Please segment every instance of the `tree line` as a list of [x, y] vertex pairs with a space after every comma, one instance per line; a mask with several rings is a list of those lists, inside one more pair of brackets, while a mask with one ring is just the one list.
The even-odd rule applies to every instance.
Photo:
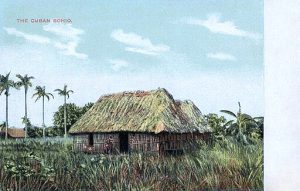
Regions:
[[[54, 113], [53, 118], [53, 126], [46, 127], [45, 130], [45, 136], [47, 137], [51, 137], [64, 136], [65, 132], [65, 126], [67, 130], [67, 133], [71, 127], [75, 122], [79, 120], [79, 118], [89, 110], [93, 105], [93, 103], [88, 103], [86, 104], [82, 107], [78, 106], [74, 103], [67, 103], [66, 105], [62, 105], [58, 107], [58, 110]], [[38, 138], [43, 137], [43, 129], [40, 128], [33, 125], [32, 126], [29, 120], [28, 131], [28, 136], [32, 138]], [[64, 114], [66, 109], [66, 126], [64, 121], [65, 117]]]
[[206, 124], [211, 128], [213, 132], [212, 132], [214, 140], [219, 141], [223, 141], [227, 137], [232, 137], [242, 144], [250, 144], [254, 142], [258, 139], [263, 139], [264, 125], [264, 117], [253, 117], [248, 114], [242, 112], [241, 105], [239, 101], [238, 104], [239, 108], [236, 113], [228, 110], [220, 110], [220, 112], [226, 114], [233, 119], [227, 120], [224, 116], [220, 116], [214, 113], [211, 113], [205, 116], [205, 120]]
[[[216, 140], [222, 140], [226, 137], [230, 136], [245, 144], [250, 144], [254, 139], [263, 139], [263, 131], [264, 117], [254, 117], [242, 112], [240, 102], [238, 102], [239, 109], [236, 113], [228, 110], [221, 110], [222, 113], [228, 115], [233, 119], [229, 120], [222, 116], [212, 113], [205, 115], [204, 123], [212, 129], [213, 138]], [[4, 94], [6, 98], [6, 110], [5, 133], [5, 137], [7, 140], [8, 120], [8, 98], [11, 87], [19, 90], [22, 86], [24, 90], [25, 115], [22, 119], [23, 124], [25, 124], [25, 139], [29, 135], [32, 137], [46, 137], [46, 127], [44, 121], [44, 117], [45, 99], [49, 101], [51, 98], [54, 99], [54, 95], [46, 90], [45, 86], [35, 86], [35, 92], [31, 98], [35, 98], [35, 102], [41, 99], [43, 108], [42, 113], [42, 130], [31, 125], [31, 123], [27, 115], [27, 98], [28, 90], [32, 85], [33, 76], [23, 75], [17, 74], [18, 81], [11, 80], [10, 73], [4, 75], [0, 75], [0, 95]], [[64, 135], [66, 138], [69, 128], [94, 104], [89, 103], [82, 107], [77, 106], [73, 103], [67, 104], [67, 100], [74, 91], [69, 89], [66, 84], [62, 89], [55, 89], [54, 91], [64, 98], [64, 102], [63, 106], [60, 106], [57, 112], [56, 111], [53, 118], [54, 128], [47, 128], [47, 136], [59, 136]]]
[[[27, 103], [28, 89], [32, 87], [32, 82], [35, 78], [34, 77], [27, 74], [24, 75], [18, 74], [16, 76], [18, 80], [16, 81], [12, 80], [11, 78], [11, 74], [10, 72], [5, 75], [0, 74], [0, 95], [5, 95], [6, 101], [6, 119], [4, 125], [5, 123], [5, 139], [9, 138], [8, 137], [9, 119], [8, 120], [9, 105], [9, 101], [8, 97], [10, 96], [10, 91], [11, 89], [15, 89], [20, 90], [23, 86], [24, 92], [24, 103], [25, 113], [23, 119], [22, 117], [22, 122], [25, 126], [25, 138], [27, 138], [28, 134], [28, 127], [31, 126], [30, 119], [29, 121], [27, 110]], [[45, 99], [50, 100], [51, 98], [54, 99], [54, 95], [51, 93], [46, 91], [46, 87], [44, 86], [36, 86], [35, 88], [35, 92], [32, 96], [32, 98], [36, 98], [35, 101], [42, 100], [42, 119], [43, 137], [45, 137], [45, 129], [46, 127], [44, 122], [45, 110]], [[63, 96], [64, 98], [64, 135], [66, 138], [67, 134], [67, 130], [66, 126], [67, 122], [66, 115], [67, 117], [66, 101], [69, 97], [71, 93], [74, 93], [73, 90], [69, 90], [66, 84], [62, 89], [55, 89], [54, 91], [58, 93], [59, 96]]]

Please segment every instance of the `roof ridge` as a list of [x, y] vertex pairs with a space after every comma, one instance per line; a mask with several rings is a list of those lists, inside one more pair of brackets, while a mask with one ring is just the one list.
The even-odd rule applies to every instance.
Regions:
[[102, 98], [106, 98], [116, 96], [122, 96], [137, 95], [137, 96], [145, 94], [147, 95], [154, 94], [159, 92], [163, 92], [162, 91], [166, 94], [173, 99], [172, 95], [164, 88], [162, 88], [158, 87], [157, 89], [147, 90], [137, 90], [127, 91], [123, 91], [114, 93], [110, 93], [104, 94], [97, 100], [101, 100]]

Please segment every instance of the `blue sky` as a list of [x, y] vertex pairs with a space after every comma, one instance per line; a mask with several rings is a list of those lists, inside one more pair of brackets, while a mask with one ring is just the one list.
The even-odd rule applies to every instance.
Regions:
[[[35, 77], [34, 85], [45, 85], [49, 92], [66, 84], [75, 92], [68, 101], [83, 105], [88, 102], [95, 102], [101, 95], [109, 93], [132, 90], [148, 90], [164, 87], [177, 99], [191, 99], [203, 113], [217, 112], [222, 109], [237, 110], [237, 101], [241, 102], [244, 111], [252, 115], [263, 115], [264, 111], [263, 82], [263, 1], [254, 0], [248, 1], [228, 1], [129, 1], [54, 1], [50, 2], [46, 1], [1, 1], [0, 6], [0, 73], [4, 74], [11, 71], [13, 76], [18, 73], [23, 74], [27, 73]], [[23, 115], [23, 91], [12, 90], [10, 98], [10, 124], [14, 126], [21, 126], [20, 119]], [[41, 103], [29, 99], [29, 116], [33, 124], [41, 125]], [[51, 126], [53, 113], [64, 100], [55, 94], [55, 99], [46, 104], [46, 124]], [[58, 18], [71, 19], [72, 23], [62, 24], [52, 23], [31, 23], [31, 19], [37, 18]], [[0, 96], [0, 121], [5, 121], [5, 97]], [[28, 19], [28, 23], [18, 23], [16, 19]], [[33, 93], [33, 87], [28, 94]]]

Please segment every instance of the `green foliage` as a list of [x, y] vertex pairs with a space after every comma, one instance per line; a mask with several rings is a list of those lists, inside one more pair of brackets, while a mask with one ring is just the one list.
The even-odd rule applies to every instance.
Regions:
[[86, 104], [81, 108], [81, 111], [82, 115], [86, 113], [86, 112], [95, 104], [90, 102]]
[[[63, 136], [64, 132], [64, 116], [63, 105], [58, 107], [59, 108], [57, 112], [55, 112], [53, 120], [54, 126], [52, 127], [46, 127], [45, 129], [45, 133], [47, 137], [50, 137]], [[86, 111], [93, 106], [93, 103], [88, 103], [82, 107], [77, 106], [73, 103], [69, 103], [71, 104], [66, 104], [68, 112], [67, 113], [67, 129], [69, 129]], [[39, 138], [43, 136], [43, 129], [42, 127], [32, 126], [30, 121], [28, 118], [28, 124], [29, 122], [28, 129], [28, 136], [32, 138]], [[23, 118], [22, 118], [24, 123], [25, 123], [25, 119]]]
[[238, 112], [236, 114], [231, 111], [226, 110], [222, 110], [220, 111], [229, 115], [235, 119], [229, 121], [223, 125], [226, 129], [226, 135], [234, 136], [238, 141], [244, 144], [248, 144], [253, 142], [255, 140], [262, 137], [263, 122], [262, 117], [254, 118], [247, 114], [243, 113], [242, 114], [240, 102], [238, 102], [239, 108]]
[[[81, 114], [81, 108], [76, 105], [73, 103], [68, 103], [67, 105], [66, 103], [67, 113], [67, 121], [66, 119], [67, 130], [69, 130], [72, 125], [73, 124], [80, 118]], [[57, 110], [54, 114], [53, 123], [54, 125], [58, 135], [63, 135], [64, 133], [64, 106], [62, 105], [63, 106], [59, 106], [58, 111]]]
[[[0, 153], [0, 190], [212, 190], [263, 190], [263, 150], [262, 141], [258, 140], [250, 145], [244, 145], [232, 138], [227, 138], [212, 145], [207, 145], [204, 143], [193, 153], [180, 156], [172, 156], [166, 157], [154, 155], [141, 154], [123, 155], [91, 155], [73, 152], [71, 141], [64, 142], [53, 141], [52, 143], [33, 140], [30, 142], [19, 142], [18, 149], [23, 143], [25, 148], [29, 147], [29, 151], [21, 149], [17, 150], [2, 150]], [[32, 165], [32, 159], [39, 167], [35, 171], [31, 171], [28, 167]], [[7, 148], [7, 142], [0, 142], [0, 148]], [[9, 144], [17, 144], [15, 141]]]
[[54, 99], [54, 98], [53, 94], [49, 93], [46, 92], [45, 87], [46, 86], [40, 87], [42, 86], [36, 86], [35, 91], [35, 92], [32, 97], [36, 97], [36, 98], [35, 102], [42, 98], [45, 98], [49, 101], [52, 96], [52, 99]]
[[22, 124], [26, 125], [24, 126], [26, 127], [30, 127], [32, 125], [30, 119], [25, 117], [25, 116], [21, 118], [22, 122]]
[[74, 93], [73, 90], [68, 90], [67, 88], [67, 84], [66, 86], [65, 84], [63, 89], [57, 89], [53, 90], [59, 93], [58, 94], [61, 96], [66, 96], [68, 99], [70, 95], [70, 93]]
[[34, 138], [38, 138], [43, 136], [43, 129], [40, 127], [32, 126], [28, 126], [27, 132], [28, 136], [29, 137]]
[[17, 81], [16, 84], [18, 87], [22, 87], [23, 85], [25, 92], [26, 94], [27, 92], [29, 87], [32, 87], [31, 79], [32, 80], [35, 78], [32, 76], [28, 76], [27, 74], [23, 76], [19, 74], [18, 74], [15, 76], [19, 79], [18, 83]]
[[14, 88], [19, 89], [18, 85], [12, 80], [10, 80], [10, 71], [9, 73], [5, 75], [1, 75], [0, 73], [0, 95], [2, 95], [3, 91], [6, 96], [7, 96], [11, 95], [9, 93], [10, 88]]
[[[43, 137], [43, 128], [41, 127], [33, 126], [29, 126], [28, 129], [28, 137], [33, 138], [39, 138]], [[57, 129], [56, 129], [53, 127], [46, 127], [45, 129], [45, 133], [46, 137], [52, 137], [59, 136], [61, 135], [57, 133]]]
[[17, 158], [14, 156], [12, 156], [5, 158], [4, 168], [4, 172], [8, 175], [8, 177], [21, 179], [21, 178], [25, 179], [36, 176], [43, 178], [43, 179], [52, 178], [52, 182], [55, 174], [53, 168], [49, 166], [47, 166], [43, 160], [32, 152], [21, 153], [21, 155], [18, 155]]
[[[66, 122], [67, 130], [68, 131], [73, 124], [89, 109], [93, 106], [93, 103], [89, 103], [81, 107], [78, 106], [73, 103], [68, 103], [67, 105], [66, 103], [67, 113], [67, 118]], [[64, 133], [64, 107], [62, 104], [54, 114], [53, 121], [54, 127], [51, 133], [55, 136], [62, 136]]]
[[256, 131], [257, 129], [257, 133], [261, 139], [263, 138], [264, 130], [264, 117], [256, 117], [252, 118], [256, 121], [257, 126]]
[[223, 140], [225, 136], [225, 128], [224, 126], [226, 122], [226, 120], [224, 116], [220, 116], [220, 118], [217, 114], [211, 113], [209, 114], [204, 116], [208, 126], [212, 129], [213, 133], [213, 138], [217, 139], [218, 140]]
[[2, 127], [3, 129], [6, 125], [6, 122], [4, 120], [1, 124], [0, 122], [0, 131]]

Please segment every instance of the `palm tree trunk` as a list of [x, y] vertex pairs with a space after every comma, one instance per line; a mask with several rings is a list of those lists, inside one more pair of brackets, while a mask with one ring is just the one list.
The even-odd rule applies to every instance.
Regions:
[[25, 88], [25, 140], [27, 137], [27, 131], [28, 125], [27, 110], [27, 92]]
[[6, 124], [5, 135], [5, 139], [9, 138], [8, 137], [8, 95], [6, 92]]
[[66, 120], [67, 120], [66, 117], [67, 119], [66, 110], [66, 96], [64, 96], [64, 125], [65, 135], [63, 136], [67, 137], [67, 133]]
[[43, 130], [43, 138], [45, 138], [45, 129], [44, 116], [44, 95], [43, 97], [43, 109], [42, 107], [43, 111], [42, 113], [43, 117], [43, 124], [42, 122]]

